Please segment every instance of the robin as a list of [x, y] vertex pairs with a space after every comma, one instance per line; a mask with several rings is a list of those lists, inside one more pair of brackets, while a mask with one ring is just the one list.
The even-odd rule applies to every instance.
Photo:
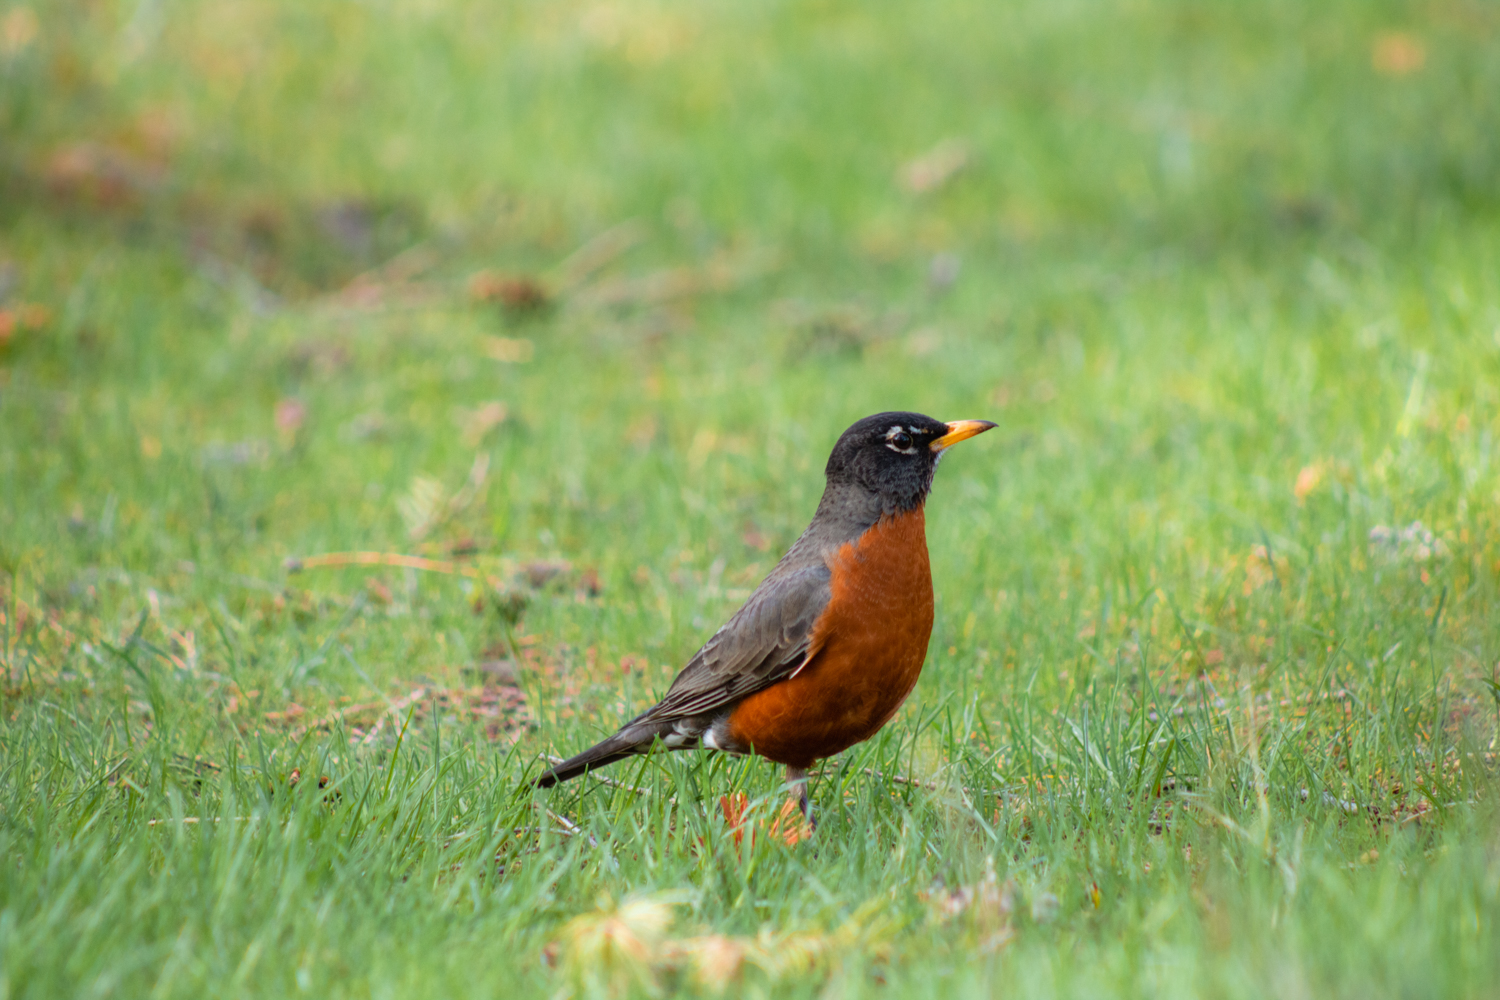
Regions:
[[981, 419], [946, 423], [914, 412], [885, 412], [860, 420], [842, 434], [827, 462], [825, 491], [810, 525], [740, 609], [692, 657], [659, 703], [625, 724], [615, 735], [545, 771], [534, 784], [545, 788], [661, 744], [673, 750], [702, 746], [734, 754], [756, 754], [783, 764], [803, 815], [811, 820], [805, 776], [812, 764], [873, 736], [890, 720], [913, 689], [924, 662], [935, 615], [923, 509], [940, 459], [950, 446], [997, 426]]

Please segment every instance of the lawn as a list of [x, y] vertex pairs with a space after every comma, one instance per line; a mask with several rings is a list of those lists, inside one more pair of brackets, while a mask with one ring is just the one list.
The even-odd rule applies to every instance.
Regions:
[[[0, 997], [1500, 996], [1500, 455], [1500, 9], [1490, 2], [1087, 0], [724, 3], [633, 0], [156, 3], [0, 2]], [[647, 706], [797, 537], [818, 503], [827, 451], [854, 419], [889, 408], [1000, 424], [945, 459], [926, 513], [938, 615], [921, 683], [889, 727], [815, 772], [816, 835], [790, 848], [767, 834], [784, 792], [776, 765], [697, 752], [639, 758], [543, 793], [525, 781]], [[741, 792], [750, 818], [732, 829], [720, 798]]]

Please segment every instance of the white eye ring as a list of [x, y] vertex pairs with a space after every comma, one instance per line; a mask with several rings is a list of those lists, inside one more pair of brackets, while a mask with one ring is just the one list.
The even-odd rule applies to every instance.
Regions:
[[899, 426], [894, 426], [886, 433], [886, 447], [901, 454], [915, 454], [917, 450], [912, 436], [906, 429]]

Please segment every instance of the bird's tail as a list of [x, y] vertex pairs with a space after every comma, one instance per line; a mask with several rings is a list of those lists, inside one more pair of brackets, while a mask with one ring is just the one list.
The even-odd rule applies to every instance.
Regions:
[[581, 775], [590, 770], [598, 768], [635, 754], [644, 752], [650, 748], [657, 734], [654, 728], [644, 734], [638, 731], [625, 730], [543, 772], [533, 783], [536, 787], [545, 788]]

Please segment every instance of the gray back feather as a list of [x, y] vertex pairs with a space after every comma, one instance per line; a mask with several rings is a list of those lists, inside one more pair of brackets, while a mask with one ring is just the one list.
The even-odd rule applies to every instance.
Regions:
[[830, 601], [830, 559], [840, 546], [855, 539], [877, 522], [883, 512], [880, 500], [861, 489], [829, 483], [812, 523], [745, 603], [688, 662], [661, 702], [627, 725], [707, 715], [767, 687], [794, 672], [808, 657], [814, 625]]

